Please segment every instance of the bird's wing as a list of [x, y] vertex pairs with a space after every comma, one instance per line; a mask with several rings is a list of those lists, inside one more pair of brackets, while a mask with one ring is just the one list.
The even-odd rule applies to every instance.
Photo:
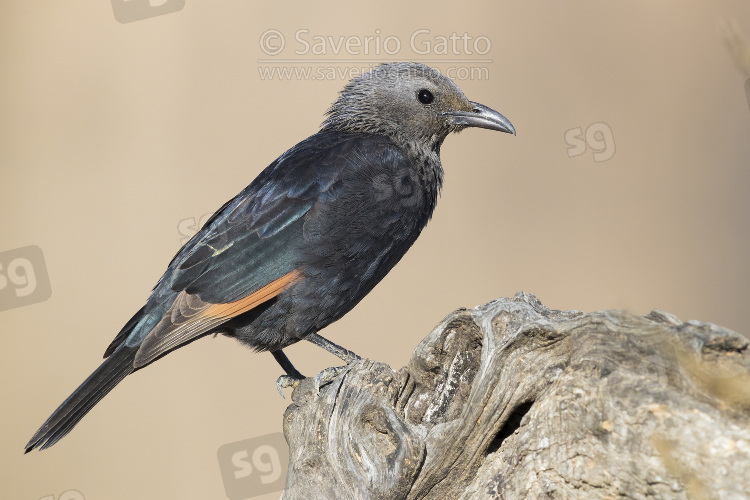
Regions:
[[228, 320], [249, 310], [276, 296], [300, 278], [299, 254], [302, 243], [303, 217], [318, 200], [323, 200], [333, 192], [340, 177], [339, 162], [351, 139], [339, 134], [316, 134], [289, 150], [261, 173], [248, 187], [222, 207], [177, 254], [156, 286], [147, 304], [120, 332], [104, 355], [110, 354], [123, 342], [130, 346], [140, 345], [134, 364], [138, 369], [172, 350], [205, 334]]
[[156, 326], [144, 339], [135, 357], [134, 367], [139, 368], [148, 364], [164, 354], [195, 339], [232, 318], [248, 311], [274, 297], [290, 286], [300, 275], [299, 270], [294, 270], [235, 301], [227, 303], [213, 303], [204, 301], [196, 294], [191, 294], [184, 291], [180, 292], [172, 305]]

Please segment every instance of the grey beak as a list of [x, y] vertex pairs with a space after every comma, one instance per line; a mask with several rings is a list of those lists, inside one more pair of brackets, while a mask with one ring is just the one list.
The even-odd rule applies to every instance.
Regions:
[[450, 116], [452, 124], [461, 126], [482, 128], [509, 133], [516, 135], [515, 129], [508, 119], [498, 112], [488, 107], [478, 103], [470, 101], [473, 108], [471, 111], [451, 111], [443, 113]]

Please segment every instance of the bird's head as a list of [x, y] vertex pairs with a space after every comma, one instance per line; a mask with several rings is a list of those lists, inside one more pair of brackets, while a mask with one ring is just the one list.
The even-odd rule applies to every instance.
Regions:
[[468, 127], [477, 127], [515, 134], [515, 129], [508, 119], [493, 109], [467, 99], [459, 87], [451, 80], [430, 67], [417, 63], [385, 63], [350, 81], [341, 92], [338, 98], [329, 109], [322, 127], [354, 132], [369, 133], [386, 135], [400, 141], [413, 142], [438, 150], [442, 142], [449, 133], [456, 132]]

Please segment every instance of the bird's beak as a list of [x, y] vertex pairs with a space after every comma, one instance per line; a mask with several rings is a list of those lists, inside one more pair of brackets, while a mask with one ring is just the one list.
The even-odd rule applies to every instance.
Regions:
[[508, 119], [498, 112], [488, 107], [478, 103], [469, 101], [472, 106], [472, 111], [448, 111], [443, 114], [450, 116], [451, 124], [459, 126], [470, 127], [477, 127], [509, 133], [516, 135], [515, 129]]

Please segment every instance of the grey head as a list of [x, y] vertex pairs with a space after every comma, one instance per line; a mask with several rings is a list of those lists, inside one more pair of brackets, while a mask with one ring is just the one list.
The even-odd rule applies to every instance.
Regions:
[[322, 127], [346, 131], [387, 135], [399, 143], [413, 147], [417, 145], [439, 152], [440, 145], [448, 134], [469, 127], [477, 127], [515, 134], [515, 129], [508, 119], [493, 109], [469, 100], [453, 81], [430, 67], [414, 62], [380, 64], [369, 72], [351, 80], [340, 93], [338, 98], [329, 109]]

